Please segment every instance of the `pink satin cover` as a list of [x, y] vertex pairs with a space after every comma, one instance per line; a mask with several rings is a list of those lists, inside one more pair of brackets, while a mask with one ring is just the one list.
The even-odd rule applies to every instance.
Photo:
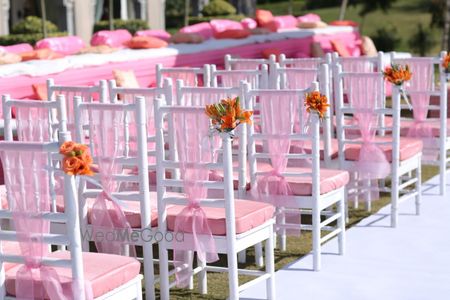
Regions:
[[356, 75], [345, 78], [345, 83], [348, 88], [349, 103], [355, 109], [354, 118], [358, 125], [363, 143], [360, 150], [359, 157], [356, 168], [362, 179], [378, 179], [387, 177], [390, 173], [390, 165], [383, 150], [378, 145], [374, 143], [374, 138], [376, 134], [376, 129], [378, 122], [378, 117], [374, 110], [380, 106], [380, 101], [383, 83], [378, 77], [360, 76]]
[[75, 54], [85, 47], [85, 43], [80, 37], [76, 36], [67, 36], [65, 37], [58, 37], [46, 38], [41, 40], [36, 43], [36, 49], [43, 49], [45, 48], [50, 49], [58, 53], [65, 55], [70, 55]]
[[[188, 201], [187, 206], [176, 216], [174, 227], [174, 232], [192, 233], [193, 237], [193, 242], [186, 241], [178, 242], [174, 243], [174, 255], [175, 267], [180, 266], [185, 263], [186, 251], [189, 250], [197, 252], [198, 259], [203, 262], [210, 263], [218, 260], [216, 248], [211, 229], [208, 223], [208, 219], [203, 209], [200, 205], [199, 200], [207, 198], [207, 188], [200, 184], [199, 181], [207, 181], [209, 178], [209, 169], [198, 165], [211, 162], [213, 158], [211, 152], [209, 132], [209, 120], [204, 113], [173, 112], [174, 127], [174, 131], [177, 143], [177, 148], [183, 182], [184, 192]], [[188, 284], [192, 266], [188, 262], [189, 268], [176, 273], [178, 286], [185, 286]]]
[[185, 33], [194, 33], [199, 35], [203, 37], [205, 40], [210, 39], [213, 37], [214, 33], [213, 29], [210, 23], [208, 22], [200, 22], [202, 23], [193, 24], [195, 25], [186, 26], [180, 29], [180, 32]]
[[240, 22], [236, 21], [229, 20], [223, 19], [215, 19], [210, 21], [211, 26], [214, 32], [215, 33], [219, 33], [223, 32], [227, 30], [240, 30], [244, 29], [244, 27]]
[[[125, 116], [123, 110], [89, 110], [89, 116], [91, 119], [90, 126], [91, 138], [94, 144], [94, 155], [97, 159], [101, 184], [103, 188], [103, 192], [99, 194], [94, 203], [91, 210], [91, 223], [93, 227], [94, 237], [97, 238], [97, 232], [103, 232], [107, 233], [116, 230], [121, 230], [131, 232], [131, 227], [126, 218], [119, 204], [112, 198], [111, 194], [119, 190], [119, 183], [113, 179], [112, 175], [121, 173], [121, 167], [117, 162], [115, 158], [122, 156], [125, 152], [124, 120]], [[104, 240], [96, 240], [96, 246], [99, 252], [125, 255], [127, 245], [126, 241], [108, 241]]]
[[[4, 151], [1, 155], [5, 170], [8, 170], [5, 177], [6, 185], [10, 198], [14, 225], [20, 247], [20, 254], [24, 257], [25, 263], [19, 267], [16, 273], [15, 290], [17, 299], [38, 299], [48, 297], [52, 300], [61, 299], [76, 299], [73, 295], [79, 295], [82, 290], [81, 284], [86, 285], [86, 295], [88, 299], [93, 299], [91, 285], [73, 281], [71, 285], [62, 286], [60, 278], [54, 268], [42, 264], [43, 258], [49, 254], [49, 249], [47, 244], [43, 242], [43, 235], [50, 233], [50, 222], [40, 217], [32, 217], [48, 211], [50, 207], [49, 170], [45, 168], [48, 164], [48, 154], [44, 152], [15, 151]], [[39, 273], [42, 287], [34, 276]]]
[[92, 46], [105, 45], [107, 45], [111, 47], [123, 48], [124, 47], [124, 43], [129, 41], [130, 39], [131, 41], [132, 36], [127, 30], [123, 29], [120, 29], [111, 31], [106, 30], [102, 30], [95, 33], [92, 38], [90, 42]]
[[254, 19], [250, 18], [243, 18], [245, 19], [241, 20], [241, 23], [244, 29], [255, 29], [257, 27], [257, 23]]
[[20, 43], [22, 44], [18, 44], [9, 46], [0, 46], [0, 50], [4, 50], [5, 52], [12, 53], [20, 54], [20, 53], [33, 51], [33, 47], [30, 44], [26, 43]]
[[150, 29], [152, 30], [141, 30], [136, 32], [135, 36], [143, 36], [156, 37], [161, 39], [167, 42], [169, 42], [170, 38], [171, 38], [171, 34], [164, 30], [154, 29]]

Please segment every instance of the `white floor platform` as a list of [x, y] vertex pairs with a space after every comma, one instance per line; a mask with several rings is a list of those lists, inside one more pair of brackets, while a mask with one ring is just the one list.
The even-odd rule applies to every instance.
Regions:
[[[318, 272], [311, 271], [312, 257], [309, 255], [276, 272], [277, 299], [314, 300], [433, 300], [450, 299], [450, 186], [447, 186], [447, 197], [439, 196], [435, 178], [425, 184], [422, 205], [422, 212], [419, 217], [414, 214], [414, 199], [400, 205], [399, 227], [395, 229], [389, 227], [389, 218], [387, 214], [390, 210], [389, 205], [347, 231], [347, 253], [343, 256], [337, 255], [337, 241], [333, 240], [323, 246], [322, 270]], [[241, 293], [241, 299], [265, 299], [264, 282]]]

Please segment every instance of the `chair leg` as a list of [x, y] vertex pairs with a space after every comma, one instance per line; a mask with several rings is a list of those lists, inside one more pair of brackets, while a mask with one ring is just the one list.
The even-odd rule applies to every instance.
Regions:
[[[320, 222], [320, 215], [319, 204], [315, 204], [315, 206], [312, 211], [312, 223], [313, 231], [312, 229], [313, 249], [313, 267], [314, 271], [319, 271], [321, 267], [321, 245], [320, 241], [321, 237]], [[318, 199], [314, 200], [318, 202]]]
[[204, 295], [207, 294], [207, 279], [206, 262], [202, 262], [201, 260], [197, 259], [198, 265], [202, 267], [203, 268], [202, 271], [199, 272], [199, 279], [198, 283], [199, 293]]
[[354, 203], [354, 209], [358, 209], [359, 207], [359, 194], [360, 190], [358, 177], [356, 173], [354, 173], [354, 186], [356, 193], [355, 192]]
[[393, 170], [392, 180], [391, 199], [391, 227], [393, 228], [397, 227], [398, 223], [398, 210], [399, 190], [399, 184], [398, 169], [397, 171], [395, 167]]
[[[170, 298], [169, 283], [169, 271], [168, 256], [168, 252], [163, 242], [159, 244], [159, 261], [160, 283], [160, 299], [168, 299]], [[148, 294], [146, 294], [146, 300], [152, 300], [152, 298], [149, 298]]]
[[372, 184], [370, 179], [365, 179], [363, 185], [364, 183], [364, 188], [366, 196], [365, 202], [366, 208], [366, 209], [369, 213], [371, 210], [371, 194], [372, 196], [371, 190], [371, 186]]
[[264, 265], [264, 259], [263, 254], [262, 243], [259, 243], [255, 245], [255, 264], [259, 267], [263, 267]]
[[229, 299], [232, 300], [238, 300], [239, 298], [239, 284], [238, 273], [237, 254], [234, 246], [233, 244], [230, 248], [230, 243], [228, 243], [229, 247], [228, 252], [227, 250], [228, 269], [229, 291]]
[[344, 192], [345, 214], [345, 222], [348, 223], [349, 221], [349, 214], [348, 197], [348, 189], [349, 188], [345, 187]]
[[345, 218], [345, 210], [346, 212], [345, 205], [345, 196], [343, 193], [341, 200], [339, 201], [338, 208], [338, 213], [340, 213], [340, 216], [337, 221], [337, 224], [341, 231], [338, 236], [339, 252], [340, 255], [344, 255], [345, 251], [345, 243], [346, 245], [345, 236], [346, 225]]
[[[286, 251], [286, 228], [283, 226], [280, 231], [280, 250], [282, 251]], [[282, 211], [280, 217], [280, 223], [281, 225], [285, 225], [286, 223], [286, 216], [285, 211]]]
[[422, 174], [421, 168], [422, 168], [421, 162], [419, 162], [418, 167], [416, 171], [416, 178], [417, 180], [415, 185], [417, 194], [415, 198], [415, 201], [416, 215], [420, 215], [421, 205], [422, 189], [421, 184], [422, 186], [422, 182], [421, 178]]
[[271, 234], [267, 240], [265, 242], [265, 255], [266, 273], [270, 274], [270, 278], [267, 279], [266, 286], [267, 299], [272, 300], [270, 299], [275, 299], [275, 276], [274, 255], [274, 236]]
[[439, 155], [439, 161], [440, 181], [440, 195], [445, 196], [446, 190], [446, 172], [447, 174], [446, 162], [447, 158], [446, 151], [445, 147], [440, 147], [445, 149], [441, 149]]
[[[238, 262], [241, 263], [246, 263], [246, 250], [243, 250], [239, 252], [238, 255]], [[256, 250], [255, 251], [256, 253]]]
[[[192, 267], [193, 262], [194, 252], [192, 251], [186, 251], [185, 256], [186, 254], [186, 260]], [[189, 283], [188, 287], [191, 291], [194, 287], [194, 280], [192, 272], [189, 279]]]
[[153, 259], [154, 257], [152, 244], [147, 242], [143, 244], [144, 270], [145, 289], [146, 297], [147, 300], [151, 300], [155, 299], [154, 280], [154, 270]]

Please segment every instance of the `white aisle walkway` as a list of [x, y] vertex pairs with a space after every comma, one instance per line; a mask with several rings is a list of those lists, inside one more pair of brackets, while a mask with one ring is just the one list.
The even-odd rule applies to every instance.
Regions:
[[[314, 300], [443, 300], [450, 299], [450, 185], [447, 186], [447, 197], [438, 196], [437, 180], [435, 178], [425, 184], [422, 205], [422, 214], [418, 216], [414, 215], [414, 199], [400, 204], [399, 226], [395, 230], [389, 227], [389, 218], [387, 214], [390, 210], [389, 205], [347, 231], [347, 253], [343, 256], [337, 255], [337, 240], [332, 240], [323, 247], [322, 271], [318, 272], [311, 271], [312, 261], [311, 254], [285, 267], [276, 273], [277, 299]], [[263, 282], [247, 290], [241, 295], [241, 299], [265, 299], [265, 288]]]

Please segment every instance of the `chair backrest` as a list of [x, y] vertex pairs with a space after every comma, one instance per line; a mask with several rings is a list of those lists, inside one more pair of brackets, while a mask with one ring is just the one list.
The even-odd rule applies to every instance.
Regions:
[[161, 64], [156, 64], [156, 85], [161, 88], [163, 87], [165, 78], [170, 78], [174, 83], [178, 80], [183, 80], [186, 86], [191, 86], [195, 87], [200, 86], [208, 86], [210, 82], [210, 77], [208, 64], [201, 67], [165, 67]]
[[268, 88], [268, 69], [267, 65], [261, 65], [261, 69], [247, 70], [217, 70], [215, 65], [210, 65], [211, 73], [211, 87], [239, 87], [241, 81], [245, 81], [249, 83], [252, 88], [256, 89], [260, 88], [263, 89]]
[[[392, 138], [387, 141], [372, 141], [376, 145], [387, 144], [391, 145], [394, 152], [398, 153], [399, 149], [400, 107], [399, 103], [392, 101], [392, 108], [386, 108], [386, 103], [384, 91], [384, 79], [382, 73], [356, 73], [342, 72], [341, 66], [337, 66], [337, 72], [334, 77], [336, 102], [337, 134], [339, 146], [339, 158], [342, 164], [345, 159], [344, 151], [348, 147], [355, 144], [363, 144], [365, 139], [372, 140], [371, 136], [384, 136], [385, 132], [392, 132]], [[347, 137], [349, 131], [359, 131], [362, 139], [354, 139], [354, 137]], [[393, 116], [393, 120], [392, 124], [385, 124], [384, 117], [387, 115]], [[349, 100], [344, 104], [344, 83], [347, 88], [346, 94]]]
[[[302, 177], [307, 176], [312, 177], [313, 187], [313, 196], [319, 196], [320, 157], [319, 150], [319, 122], [318, 117], [314, 112], [310, 118], [304, 106], [305, 97], [307, 93], [318, 90], [318, 85], [316, 81], [310, 88], [294, 90], [248, 90], [245, 94], [246, 105], [249, 110], [260, 111], [260, 118], [254, 118], [248, 132], [250, 174], [252, 187], [258, 186], [258, 180], [262, 177], [274, 175], [279, 176]], [[307, 141], [312, 141], [312, 152], [290, 153], [290, 147], [293, 143], [297, 143], [301, 146]], [[291, 172], [285, 167], [304, 165], [305, 160], [312, 162], [311, 168], [300, 171]], [[257, 151], [256, 145], [259, 140], [263, 146]], [[254, 130], [257, 126], [261, 130]], [[267, 168], [269, 164], [273, 169]], [[297, 122], [301, 126], [296, 126]]]
[[[13, 141], [13, 133], [15, 128], [17, 135], [18, 141], [50, 142], [58, 140], [58, 128], [59, 124], [58, 120], [63, 116], [66, 121], [65, 103], [65, 99], [63, 95], [58, 95], [58, 101], [17, 100], [11, 99], [9, 95], [2, 95], [2, 105], [4, 113], [4, 132], [5, 140], [9, 141]], [[15, 115], [14, 120], [12, 113], [14, 109]]]
[[315, 58], [317, 57], [311, 58], [286, 58], [286, 54], [281, 54], [279, 58], [279, 66], [283, 68], [291, 68], [312, 69], [317, 69], [320, 65], [325, 63], [327, 64], [331, 64], [331, 58], [330, 54], [328, 54], [323, 58]]
[[379, 51], [377, 56], [371, 57], [364, 56], [356, 57], [339, 57], [339, 54], [336, 52], [332, 53], [332, 63], [334, 69], [337, 64], [341, 64], [343, 72], [364, 73], [379, 72], [383, 71], [384, 65], [384, 52]]
[[[222, 148], [223, 158], [220, 162], [215, 159], [211, 151], [214, 147], [214, 142], [210, 135], [210, 121], [204, 111], [204, 106], [165, 106], [162, 101], [155, 101], [157, 148], [157, 162], [159, 167], [157, 171], [158, 185], [158, 222], [161, 232], [167, 231], [167, 217], [166, 210], [168, 204], [178, 204], [185, 205], [188, 209], [191, 200], [197, 202], [200, 207], [225, 207], [226, 217], [227, 236], [235, 237], [234, 205], [231, 139], [222, 137]], [[164, 133], [166, 119], [173, 119], [176, 124], [169, 135], [176, 136], [176, 157], [171, 158], [165, 154], [166, 150], [164, 146], [167, 137]], [[187, 196], [174, 197], [166, 193], [170, 188], [181, 188]], [[224, 192], [224, 197], [217, 199], [208, 198], [207, 194], [208, 190], [220, 190]], [[209, 177], [209, 173], [215, 169], [223, 172], [223, 180], [214, 180]], [[182, 176], [178, 178], [166, 178], [166, 170], [177, 169]], [[180, 224], [187, 227], [189, 224]]]
[[[101, 186], [101, 190], [89, 190], [81, 191], [83, 206], [85, 199], [98, 197], [102, 190], [116, 199], [120, 207], [120, 201], [139, 202], [142, 229], [151, 225], [151, 209], [156, 210], [156, 204], [150, 204], [148, 172], [148, 160], [146, 122], [146, 105], [144, 97], [137, 97], [133, 103], [86, 103], [76, 96], [75, 103], [75, 111], [77, 135], [77, 142], [88, 144], [93, 157], [94, 163], [98, 164], [98, 174], [91, 179], [98, 185]], [[87, 224], [87, 212], [84, 212], [82, 223]], [[119, 211], [120, 217], [124, 218], [123, 212]], [[85, 189], [83, 182], [81, 189]]]
[[224, 58], [225, 70], [255, 70], [260, 69], [262, 65], [270, 65], [276, 61], [276, 57], [272, 54], [268, 59], [260, 58], [233, 58], [231, 55], [227, 54]]
[[[64, 174], [64, 199], [65, 209], [63, 213], [53, 212], [50, 207], [51, 191], [52, 186], [50, 182], [57, 164], [48, 162], [49, 154], [59, 152], [59, 146], [58, 142], [40, 142], [0, 141], [0, 149], [3, 166], [5, 173], [5, 180], [9, 204], [8, 208], [0, 209], [0, 216], [1, 220], [12, 219], [14, 224], [13, 228], [0, 228], [0, 244], [6, 240], [15, 240], [19, 242], [21, 250], [17, 253], [2, 253], [0, 248], [0, 259], [2, 266], [0, 272], [0, 288], [1, 298], [5, 298], [5, 269], [2, 264], [7, 262], [20, 263], [32, 268], [40, 269], [47, 280], [54, 280], [50, 286], [57, 287], [59, 279], [54, 276], [54, 267], [70, 268], [74, 284], [70, 292], [67, 287], [59, 286], [73, 299], [85, 299], [85, 287], [81, 246], [80, 227], [78, 215], [78, 204], [74, 177]], [[23, 268], [17, 270], [23, 274], [17, 277], [18, 284], [22, 281], [22, 289], [16, 291], [16, 297], [40, 297], [42, 290], [35, 286], [34, 294], [30, 283], [31, 273], [23, 272]], [[56, 245], [67, 246], [71, 256], [58, 258], [54, 256], [49, 257], [49, 245]], [[49, 230], [51, 221], [66, 225], [61, 233], [50, 234]], [[59, 140], [66, 140], [64, 136]], [[67, 134], [61, 131], [60, 135]], [[45, 284], [45, 289], [50, 288]]]

